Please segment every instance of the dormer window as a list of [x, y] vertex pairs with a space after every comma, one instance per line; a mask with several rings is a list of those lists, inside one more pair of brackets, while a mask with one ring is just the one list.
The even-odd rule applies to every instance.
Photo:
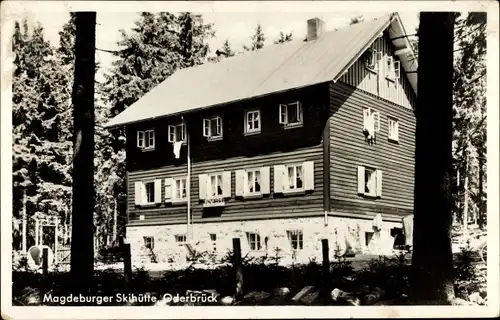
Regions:
[[185, 125], [182, 123], [175, 125], [169, 125], [168, 128], [168, 141], [172, 143], [179, 142], [185, 142], [185, 135], [186, 137], [185, 130]]
[[280, 104], [279, 107], [280, 124], [282, 124], [286, 127], [302, 126], [303, 122], [303, 109], [302, 104], [298, 101], [292, 103], [286, 104]]
[[146, 130], [144, 131], [137, 131], [137, 147], [145, 151], [149, 150], [153, 150], [155, 146], [155, 137], [154, 130]]
[[223, 134], [222, 127], [222, 118], [218, 116], [214, 116], [216, 117], [209, 118], [205, 118], [203, 121], [203, 135], [209, 139], [207, 140], [217, 140], [222, 139]]

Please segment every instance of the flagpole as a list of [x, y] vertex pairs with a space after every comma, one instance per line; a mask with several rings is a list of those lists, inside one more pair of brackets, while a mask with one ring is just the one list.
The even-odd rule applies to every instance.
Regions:
[[187, 174], [186, 185], [187, 207], [187, 235], [186, 239], [188, 243], [190, 243], [192, 238], [192, 234], [190, 231], [190, 224], [192, 224], [191, 219], [191, 213], [190, 215], [191, 209], [190, 189], [191, 179], [191, 170], [190, 147], [190, 137], [186, 123], [184, 119], [183, 117], [183, 119], [185, 128], [187, 144]]

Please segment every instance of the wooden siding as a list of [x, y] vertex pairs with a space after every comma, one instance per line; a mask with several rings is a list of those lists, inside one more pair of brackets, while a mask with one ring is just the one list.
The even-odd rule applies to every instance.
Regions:
[[[415, 118], [412, 111], [342, 83], [332, 83], [330, 89], [330, 105], [331, 109], [330, 126], [330, 177], [331, 211], [371, 215], [378, 213], [390, 216], [400, 216], [412, 213], [413, 209], [415, 127]], [[368, 199], [357, 194], [357, 166], [369, 166], [383, 171], [382, 195], [381, 199]], [[380, 111], [380, 132], [376, 132], [376, 141], [372, 144], [367, 144], [363, 132], [363, 110], [366, 106]], [[399, 142], [395, 143], [388, 140], [388, 117], [395, 117], [399, 123]]]
[[[190, 136], [192, 166], [191, 193], [193, 219], [194, 223], [235, 220], [248, 220], [261, 218], [296, 217], [318, 216], [324, 213], [324, 201], [323, 194], [324, 186], [323, 163], [324, 151], [323, 136], [329, 113], [328, 83], [242, 102], [235, 103], [190, 114], [184, 116]], [[172, 118], [127, 127], [127, 136], [132, 138], [127, 139], [128, 202], [129, 225], [145, 225], [186, 223], [186, 204], [153, 206], [149, 208], [136, 208], [134, 204], [134, 182], [187, 174], [186, 158], [186, 147], [182, 146], [180, 159], [174, 159], [172, 144], [167, 142], [167, 125], [179, 122], [181, 118]], [[284, 197], [273, 194], [274, 165], [300, 162], [314, 160], [314, 191], [305, 195]], [[232, 197], [221, 212], [212, 208], [213, 214], [209, 217], [206, 213], [211, 210], [204, 210], [198, 199], [198, 174], [224, 170], [232, 172]], [[263, 166], [271, 167], [270, 173], [271, 195], [261, 199], [243, 200], [235, 199], [235, 170], [247, 168], [257, 168]], [[303, 105], [303, 126], [285, 129], [279, 122], [279, 104], [293, 102], [299, 100]], [[218, 141], [207, 141], [202, 132], [202, 118], [217, 115], [223, 117], [223, 139]], [[244, 135], [244, 111], [259, 108], [261, 113], [261, 134]], [[135, 136], [137, 130], [142, 130], [154, 127], [156, 136], [155, 150], [144, 152], [137, 148]], [[144, 215], [144, 220], [139, 220], [139, 215]]]
[[[187, 129], [190, 135], [191, 159], [195, 163], [240, 157], [251, 157], [279, 152], [288, 152], [302, 148], [306, 148], [319, 145], [322, 139], [322, 134], [328, 119], [328, 84], [319, 85], [232, 104], [188, 114], [184, 116], [187, 123]], [[181, 119], [173, 117], [150, 122], [127, 126], [127, 170], [131, 171], [151, 169], [173, 165], [182, 165], [186, 163], [187, 156], [186, 147], [182, 147], [180, 158], [176, 160], [173, 155], [173, 145], [168, 142], [167, 125], [180, 123]], [[298, 100], [303, 104], [303, 126], [291, 129], [284, 129], [283, 125], [279, 124], [279, 103], [292, 103]], [[222, 116], [223, 126], [223, 140], [209, 141], [203, 136], [203, 118], [216, 115]], [[260, 109], [261, 115], [261, 134], [244, 135], [244, 124], [245, 110]], [[136, 136], [137, 130], [151, 129], [155, 129], [155, 149], [151, 151], [143, 151], [137, 147]]]
[[[285, 153], [278, 152], [264, 156], [246, 157], [239, 157], [226, 160], [196, 162], [192, 164], [191, 191], [192, 216], [195, 223], [222, 221], [262, 219], [266, 218], [321, 216], [323, 212], [323, 146], [320, 144], [316, 146]], [[178, 166], [171, 165], [156, 169], [128, 172], [128, 203], [129, 225], [150, 225], [187, 223], [187, 204], [163, 204], [147, 208], [139, 208], [134, 205], [134, 182], [159, 178], [163, 179], [174, 176], [186, 175], [187, 171], [186, 165]], [[314, 161], [314, 190], [304, 195], [289, 196], [275, 195], [273, 186], [274, 176], [273, 165], [299, 163], [304, 161]], [[202, 173], [210, 173], [231, 170], [232, 181], [231, 186], [232, 199], [225, 201], [225, 207], [219, 212], [215, 208], [203, 209], [199, 199], [199, 192], [198, 175]], [[264, 167], [262, 166], [271, 166], [270, 175], [271, 195], [258, 199], [243, 200], [235, 197], [235, 171], [239, 169]], [[215, 216], [205, 216], [209, 210], [214, 212]], [[164, 190], [162, 181], [162, 200], [164, 197]], [[144, 215], [144, 220], [139, 220], [139, 215]]]
[[[402, 68], [401, 69], [401, 75], [400, 79], [393, 81], [386, 79], [382, 74], [379, 79], [380, 71], [377, 73], [366, 68], [366, 63], [359, 58], [347, 71], [339, 80], [340, 81], [354, 87], [368, 92], [407, 108], [413, 110], [416, 104], [416, 96]], [[394, 47], [390, 41], [388, 35], [384, 32], [383, 36], [379, 38], [372, 44], [372, 48], [382, 52], [384, 56], [387, 55], [393, 56], [395, 61], [399, 61], [398, 57], [394, 55]]]

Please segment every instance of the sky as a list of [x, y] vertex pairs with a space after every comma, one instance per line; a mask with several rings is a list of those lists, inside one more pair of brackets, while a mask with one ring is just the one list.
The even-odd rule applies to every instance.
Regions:
[[[305, 5], [311, 2], [303, 2], [299, 8], [296, 1], [287, 7], [289, 12], [278, 12], [271, 5], [241, 8], [241, 1], [239, 6], [216, 6], [211, 3], [203, 2], [191, 7], [182, 6], [180, 2], [173, 5], [164, 3], [160, 6], [149, 6], [144, 3], [134, 5], [130, 5], [131, 2], [116, 2], [114, 6], [100, 6], [96, 5], [92, 8], [97, 11], [96, 47], [100, 49], [111, 50], [117, 49], [117, 43], [120, 39], [119, 29], [130, 31], [138, 17], [138, 11], [168, 11], [172, 12], [188, 10], [202, 14], [205, 22], [213, 23], [216, 33], [214, 38], [208, 41], [212, 52], [221, 47], [223, 42], [228, 39], [234, 51], [241, 51], [244, 44], [249, 44], [257, 23], [261, 24], [266, 40], [266, 45], [272, 45], [274, 40], [278, 38], [280, 31], [287, 33], [293, 32], [294, 39], [305, 37], [306, 33], [306, 21], [311, 18], [318, 17], [326, 22], [326, 29], [330, 30], [343, 27], [347, 25], [351, 17], [362, 16], [366, 21], [383, 15], [390, 11], [361, 12], [354, 10], [338, 10], [331, 6], [318, 6], [316, 2], [305, 10]], [[55, 45], [58, 45], [59, 37], [58, 33], [69, 18], [69, 11], [74, 10], [67, 2], [52, 2], [50, 7], [29, 7], [21, 8], [20, 13], [13, 17], [12, 22], [26, 17], [30, 23], [40, 22], [44, 28], [45, 37]], [[409, 34], [413, 33], [418, 24], [417, 11], [399, 13], [406, 30]], [[109, 68], [114, 58], [110, 53], [96, 51], [96, 58], [104, 71]]]

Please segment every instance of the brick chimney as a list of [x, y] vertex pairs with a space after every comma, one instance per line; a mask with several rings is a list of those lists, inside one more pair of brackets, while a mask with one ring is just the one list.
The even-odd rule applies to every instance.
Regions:
[[315, 40], [316, 39], [320, 37], [323, 32], [325, 28], [325, 22], [322, 20], [318, 18], [313, 18], [308, 20], [307, 21], [307, 41]]

